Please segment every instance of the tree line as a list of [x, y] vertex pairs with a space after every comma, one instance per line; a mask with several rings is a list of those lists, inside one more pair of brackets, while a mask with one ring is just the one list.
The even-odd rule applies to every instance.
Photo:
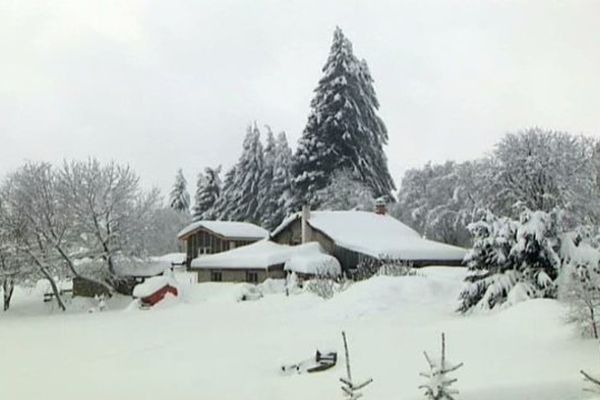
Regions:
[[140, 187], [139, 178], [129, 166], [113, 163], [103, 164], [94, 158], [84, 161], [65, 161], [60, 167], [42, 162], [25, 164], [7, 176], [0, 186], [0, 277], [4, 291], [4, 309], [8, 309], [15, 284], [34, 285], [40, 278], [48, 281], [58, 305], [64, 311], [65, 305], [61, 298], [58, 282], [64, 279], [78, 277], [106, 287], [111, 293], [115, 282], [119, 279], [119, 270], [124, 264], [142, 262], [148, 256], [162, 250], [172, 251], [176, 244], [176, 231], [187, 222], [180, 215], [164, 205], [158, 190], [144, 190]]

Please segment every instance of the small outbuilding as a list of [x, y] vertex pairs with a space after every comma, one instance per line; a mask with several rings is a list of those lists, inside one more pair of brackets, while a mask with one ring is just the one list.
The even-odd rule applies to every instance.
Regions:
[[164, 274], [166, 275], [153, 277], [148, 279], [143, 283], [136, 285], [133, 290], [133, 297], [140, 299], [140, 302], [142, 306], [150, 307], [161, 301], [168, 295], [178, 296], [179, 292], [177, 288], [177, 285], [170, 274]]

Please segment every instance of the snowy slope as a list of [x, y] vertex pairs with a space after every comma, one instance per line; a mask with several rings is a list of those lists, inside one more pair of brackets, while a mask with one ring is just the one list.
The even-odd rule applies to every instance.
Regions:
[[357, 380], [373, 376], [374, 383], [364, 390], [365, 399], [390, 400], [412, 400], [423, 399], [417, 387], [422, 381], [417, 373], [427, 367], [421, 350], [433, 351], [439, 347], [439, 332], [446, 331], [449, 360], [466, 363], [456, 374], [461, 400], [571, 400], [583, 398], [578, 372], [580, 367], [600, 375], [600, 365], [596, 343], [578, 338], [561, 320], [563, 309], [557, 302], [550, 300], [529, 301], [500, 312], [467, 317], [452, 313], [464, 273], [460, 268], [423, 268], [423, 276], [401, 277], [379, 277], [355, 284], [328, 302], [309, 293], [287, 297], [282, 294], [271, 294], [252, 302], [237, 302], [234, 295], [241, 285], [206, 283], [189, 288], [187, 301], [152, 310], [116, 310], [96, 313], [42, 315], [25, 317], [19, 315], [20, 307], [33, 307], [21, 291], [12, 311], [0, 316], [0, 399], [98, 400], [107, 398], [134, 399], [323, 399], [341, 398], [338, 379], [344, 372], [343, 361], [331, 370], [318, 374], [282, 376], [277, 370], [281, 364], [299, 361], [311, 356], [317, 348], [341, 350], [341, 329], [348, 333], [354, 375]]

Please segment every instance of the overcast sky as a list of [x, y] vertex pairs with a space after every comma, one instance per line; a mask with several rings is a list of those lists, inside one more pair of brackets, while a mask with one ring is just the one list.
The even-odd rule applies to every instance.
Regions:
[[427, 162], [476, 158], [488, 151], [503, 133], [534, 125], [596, 136], [600, 133], [600, 1], [392, 1], [189, 1], [74, 0], [67, 1], [0, 0], [0, 176], [27, 160], [59, 161], [65, 158], [96, 157], [130, 163], [142, 177], [144, 185], [168, 190], [179, 167], [183, 168], [191, 187], [204, 166], [232, 165], [238, 157], [247, 124], [253, 121], [286, 131], [293, 147], [305, 125], [312, 95], [328, 53], [334, 26], [339, 25], [354, 45], [355, 55], [368, 61], [391, 139], [387, 150], [391, 172], [398, 185], [404, 170]]

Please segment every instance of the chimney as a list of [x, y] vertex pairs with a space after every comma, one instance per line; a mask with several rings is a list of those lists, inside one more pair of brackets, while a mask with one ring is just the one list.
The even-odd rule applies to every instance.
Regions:
[[387, 213], [386, 203], [384, 198], [383, 197], [379, 197], [381, 198], [376, 199], [375, 204], [375, 213], [379, 215], [386, 215]]
[[310, 233], [310, 228], [308, 224], [308, 221], [310, 217], [310, 207], [306, 204], [302, 206], [301, 225], [302, 244], [309, 242], [311, 240]]

